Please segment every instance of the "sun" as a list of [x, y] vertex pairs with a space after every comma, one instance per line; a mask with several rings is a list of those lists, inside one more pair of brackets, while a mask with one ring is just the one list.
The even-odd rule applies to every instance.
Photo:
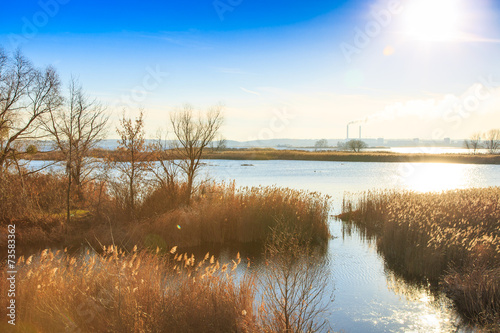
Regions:
[[413, 0], [405, 7], [404, 14], [404, 20], [407, 33], [412, 37], [416, 39], [430, 41], [452, 41], [457, 39], [459, 34], [459, 25], [461, 17], [461, 10], [459, 0]]

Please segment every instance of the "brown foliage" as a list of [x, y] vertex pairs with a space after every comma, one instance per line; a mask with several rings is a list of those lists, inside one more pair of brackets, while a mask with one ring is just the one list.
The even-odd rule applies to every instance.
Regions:
[[467, 319], [484, 325], [498, 323], [500, 310], [500, 214], [500, 188], [494, 188], [457, 190], [440, 193], [388, 192], [370, 192], [361, 197], [357, 203], [350, 201], [344, 202], [342, 218], [356, 225], [369, 237], [377, 236], [377, 249], [385, 256], [390, 267], [402, 268], [407, 276], [425, 278], [439, 282], [455, 302], [458, 309]]
[[[254, 284], [250, 277], [236, 279], [234, 273], [240, 261], [239, 257], [230, 264], [221, 264], [208, 254], [199, 262], [192, 255], [175, 253], [175, 248], [167, 255], [152, 254], [145, 251], [126, 253], [110, 245], [101, 255], [88, 252], [79, 257], [70, 256], [66, 252], [45, 250], [34, 256], [19, 259], [18, 265], [16, 301], [18, 305], [16, 325], [20, 332], [36, 328], [36, 332], [61, 332], [68, 331], [95, 332], [246, 332], [256, 331], [253, 312]], [[2, 290], [6, 290], [6, 272], [2, 268], [1, 279]], [[6, 295], [1, 294], [2, 309], [5, 309]]]

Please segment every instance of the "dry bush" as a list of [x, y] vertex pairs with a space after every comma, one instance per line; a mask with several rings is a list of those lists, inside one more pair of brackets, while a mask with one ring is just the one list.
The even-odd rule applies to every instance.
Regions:
[[[208, 254], [199, 262], [192, 255], [172, 253], [167, 256], [135, 251], [127, 254], [110, 245], [101, 255], [88, 253], [77, 258], [60, 251], [54, 252], [46, 250], [25, 260], [20, 258], [18, 264], [16, 304], [18, 304], [16, 327], [19, 331], [56, 332], [72, 331], [87, 332], [245, 332], [256, 331], [253, 312], [254, 285], [250, 277], [236, 279], [234, 273], [240, 261], [238, 257], [231, 263], [222, 265]], [[6, 286], [5, 269], [2, 269], [2, 291]], [[6, 304], [6, 296], [2, 295], [2, 305]]]
[[[85, 237], [84, 230], [91, 228], [95, 224], [107, 219], [113, 203], [108, 193], [106, 182], [96, 181], [90, 181], [82, 185], [82, 197], [81, 200], [74, 190], [70, 199], [72, 220], [68, 227], [65, 220], [67, 178], [62, 175], [51, 173], [40, 173], [18, 175], [20, 174], [5, 173], [1, 176], [0, 187], [0, 231], [5, 231], [8, 224], [16, 224], [18, 228], [16, 238], [21, 248], [27, 251], [35, 247], [46, 247], [50, 245], [56, 245], [75, 243], [80, 244]], [[5, 244], [6, 240], [0, 240], [0, 248]]]
[[[409, 191], [395, 192], [370, 192], [361, 197], [357, 203], [345, 201], [341, 217], [355, 224], [368, 236], [377, 236], [377, 248], [384, 256], [391, 267], [398, 269], [402, 268], [408, 277], [426, 278], [435, 281], [439, 281], [453, 300], [462, 314], [469, 320], [483, 324], [497, 321], [500, 310], [500, 295], [498, 291], [500, 283], [500, 188], [494, 188], [457, 190], [440, 193], [417, 193]], [[483, 272], [480, 277], [476, 272]]]
[[41, 215], [59, 212], [64, 209], [64, 205], [65, 183], [63, 177], [53, 174], [33, 174], [26, 176], [20, 176], [16, 174], [5, 173], [1, 175], [0, 186], [0, 218], [3, 224], [9, 221], [24, 220], [34, 220]]
[[187, 187], [185, 183], [174, 182], [168, 186], [158, 186], [154, 188], [144, 197], [139, 209], [139, 216], [142, 218], [146, 218], [157, 217], [174, 209], [176, 209], [185, 205], [187, 194]]

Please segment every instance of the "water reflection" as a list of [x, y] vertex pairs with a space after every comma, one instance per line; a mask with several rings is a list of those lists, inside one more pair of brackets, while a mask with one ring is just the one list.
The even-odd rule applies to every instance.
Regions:
[[408, 275], [403, 267], [385, 259], [377, 245], [376, 235], [367, 233], [366, 229], [347, 222], [339, 222], [342, 226], [343, 239], [348, 240], [353, 237], [358, 239], [370, 248], [375, 248], [378, 255], [383, 261], [383, 271], [387, 290], [400, 299], [399, 307], [392, 306], [392, 303], [372, 302], [369, 307], [371, 311], [369, 316], [365, 318], [377, 331], [393, 331], [398, 333], [401, 329], [405, 332], [474, 332], [475, 328], [468, 326], [454, 310], [452, 302], [440, 291], [437, 283], [433, 283], [423, 277]]
[[470, 187], [478, 182], [472, 170], [477, 166], [460, 164], [432, 163], [423, 163], [417, 164], [413, 163], [400, 166], [400, 179], [404, 188], [420, 192], [441, 191]]

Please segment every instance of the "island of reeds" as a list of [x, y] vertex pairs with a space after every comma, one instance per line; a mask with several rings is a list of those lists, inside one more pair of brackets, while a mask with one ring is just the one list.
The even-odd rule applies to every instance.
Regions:
[[459, 313], [470, 322], [492, 332], [500, 330], [500, 187], [456, 190], [439, 193], [419, 193], [408, 191], [369, 192], [357, 199], [345, 198], [341, 216], [344, 221], [357, 227], [367, 237], [375, 237], [378, 251], [385, 257], [388, 266], [408, 279], [430, 282], [436, 285], [452, 299]]

